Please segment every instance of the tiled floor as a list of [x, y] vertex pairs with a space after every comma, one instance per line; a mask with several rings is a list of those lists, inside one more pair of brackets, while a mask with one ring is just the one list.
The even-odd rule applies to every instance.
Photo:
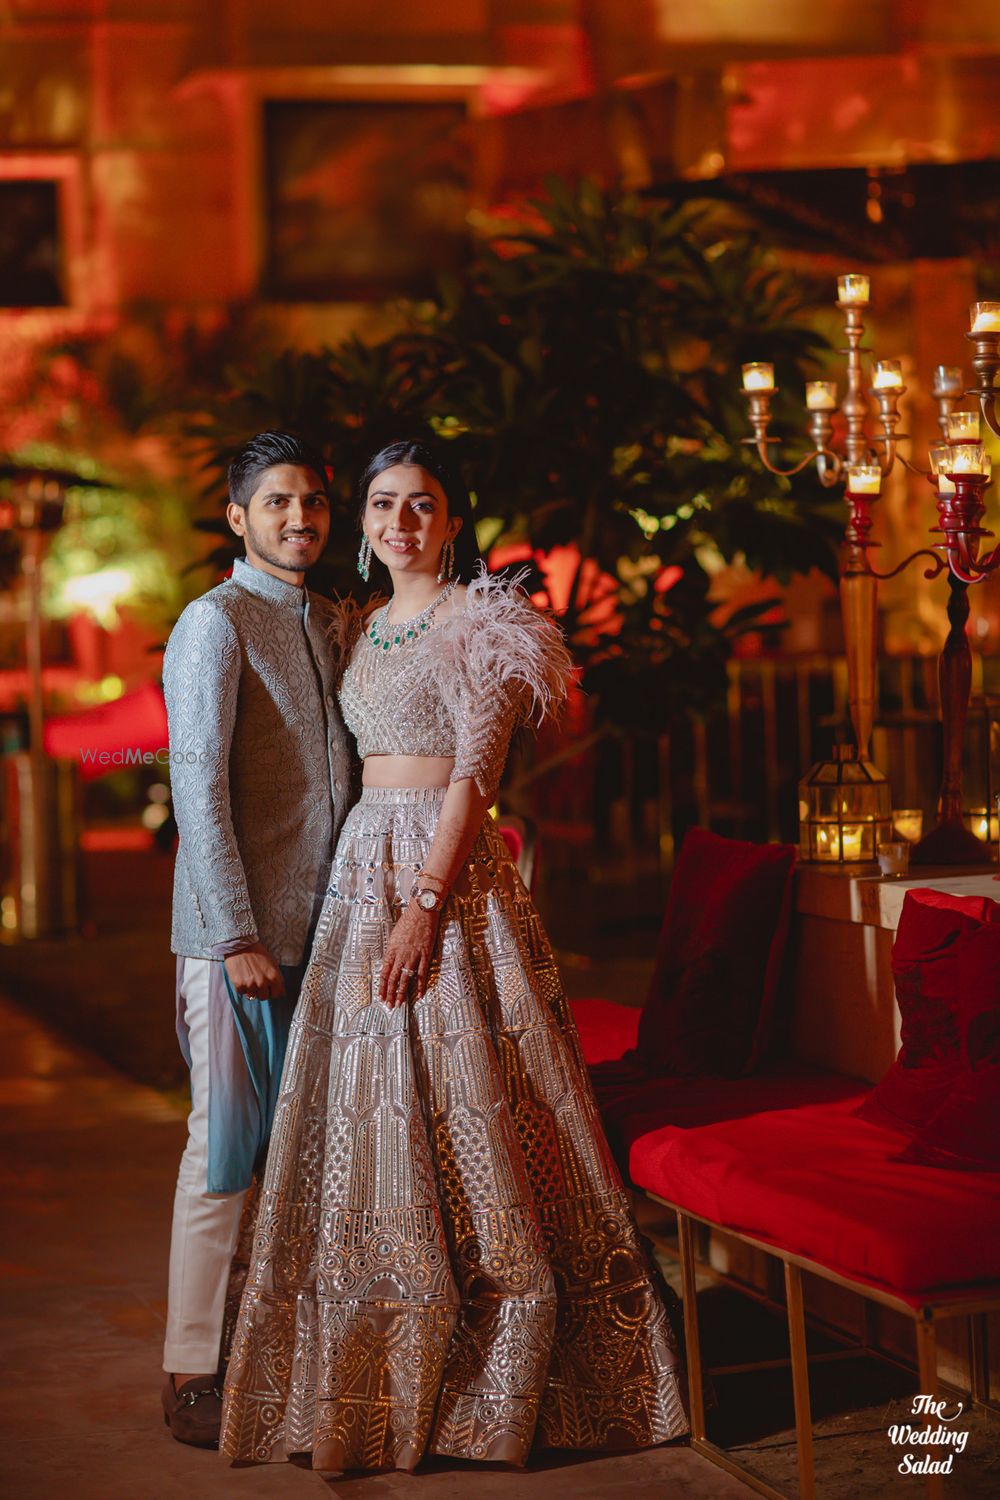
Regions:
[[[335, 1481], [285, 1466], [234, 1471], [216, 1456], [173, 1444], [159, 1419], [160, 1353], [173, 1177], [183, 1140], [183, 1069], [172, 1028], [173, 961], [169, 953], [170, 860], [150, 853], [91, 855], [87, 864], [91, 923], [83, 937], [0, 947], [0, 988], [10, 988], [19, 1008], [0, 1002], [0, 1308], [4, 1361], [0, 1392], [0, 1496], [12, 1500], [223, 1500], [234, 1497], [331, 1495], [376, 1500], [404, 1494], [434, 1500], [596, 1500], [621, 1494], [651, 1500], [748, 1496], [754, 1492], [681, 1446], [624, 1457], [553, 1459], [520, 1473], [441, 1463], [419, 1473]], [[821, 1500], [919, 1500], [925, 1491], [918, 1477], [898, 1474], [886, 1428], [904, 1415], [914, 1378], [872, 1363], [815, 1365], [811, 1377]], [[776, 1486], [795, 1493], [794, 1439], [787, 1369], [718, 1378], [713, 1432]], [[783, 1319], [705, 1279], [699, 1301], [706, 1354], [722, 1366], [785, 1353]], [[655, 928], [625, 952], [596, 925], [586, 955], [561, 950], [564, 980], [572, 996], [610, 995], [637, 1004], [645, 991]], [[946, 1488], [950, 1500], [992, 1500], [1000, 1491], [1000, 1429], [996, 1420], [966, 1413], [970, 1448]], [[70, 1036], [116, 1064], [118, 1072], [68, 1040]], [[570, 951], [582, 945], [564, 932]]]
[[57, 1036], [11, 1004], [0, 1002], [0, 1174], [4, 1197], [0, 1245], [0, 1294], [4, 1332], [4, 1376], [0, 1389], [4, 1441], [0, 1446], [0, 1491], [17, 1500], [226, 1500], [231, 1497], [332, 1495], [377, 1500], [403, 1495], [429, 1500], [601, 1500], [622, 1494], [678, 1500], [749, 1496], [753, 1492], [681, 1445], [625, 1456], [558, 1458], [521, 1473], [441, 1463], [416, 1476], [395, 1475], [333, 1480], [289, 1466], [234, 1470], [215, 1454], [188, 1449], [172, 1441], [160, 1421], [158, 1389], [172, 1183], [184, 1135], [182, 1111]]

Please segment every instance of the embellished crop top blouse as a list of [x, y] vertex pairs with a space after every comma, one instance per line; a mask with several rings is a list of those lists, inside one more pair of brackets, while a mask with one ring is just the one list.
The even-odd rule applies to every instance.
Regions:
[[573, 664], [556, 624], [533, 607], [516, 585], [482, 572], [469, 584], [462, 607], [415, 638], [387, 650], [373, 643], [356, 608], [344, 605], [341, 623], [346, 664], [338, 692], [344, 721], [356, 740], [359, 756], [393, 755], [455, 758], [450, 780], [473, 778], [483, 795], [492, 799], [498, 786], [514, 727], [553, 712], [564, 701]]

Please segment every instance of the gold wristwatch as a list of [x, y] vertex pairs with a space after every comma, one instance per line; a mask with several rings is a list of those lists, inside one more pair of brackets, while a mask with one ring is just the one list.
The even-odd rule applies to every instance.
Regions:
[[[412, 888], [411, 897], [422, 909], [429, 912], [439, 910], [443, 904], [445, 895], [444, 890], [438, 891], [422, 883], [422, 878], [418, 875], [416, 882]], [[427, 879], [437, 882], [439, 878], [435, 876], [428, 876]]]
[[442, 904], [442, 898], [440, 894], [430, 889], [417, 885], [412, 889], [411, 896], [424, 911], [434, 911], [439, 909]]

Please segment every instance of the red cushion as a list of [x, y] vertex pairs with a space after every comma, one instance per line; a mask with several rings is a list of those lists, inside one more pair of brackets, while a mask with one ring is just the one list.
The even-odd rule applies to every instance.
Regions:
[[609, 1000], [597, 998], [571, 1001], [571, 1007], [578, 1030], [585, 1059], [588, 1065], [620, 1059], [625, 1052], [635, 1047], [641, 1011], [638, 1006], [628, 1006]]
[[619, 1163], [627, 1169], [630, 1148], [639, 1137], [668, 1125], [688, 1128], [804, 1104], [850, 1097], [854, 1101], [862, 1085], [856, 1080], [787, 1060], [768, 1064], [756, 1074], [738, 1079], [652, 1077], [628, 1060], [600, 1063], [590, 1069], [609, 1142]]
[[[993, 1061], [983, 1064], [960, 1079], [942, 1105], [898, 1157], [898, 1161], [966, 1171], [1000, 1170], [1000, 1062]], [[994, 1190], [1000, 1196], [1000, 1179], [995, 1183]]]
[[497, 828], [510, 853], [511, 857], [516, 864], [519, 860], [524, 846], [524, 840], [519, 830], [508, 824], [498, 823]]
[[[913, 1136], [943, 1104], [964, 1069], [962, 1037], [972, 1015], [984, 1005], [981, 987], [962, 1000], [970, 978], [962, 978], [962, 954], [966, 941], [984, 929], [984, 924], [1000, 910], [990, 899], [955, 897], [936, 891], [907, 891], [892, 953], [892, 967], [901, 1019], [901, 1047], [896, 1060], [858, 1111], [869, 1122]], [[959, 1014], [964, 1004], [969, 1014], [964, 1022]]]
[[1000, 1175], [984, 1172], [959, 1174], [893, 1160], [900, 1138], [853, 1115], [857, 1092], [843, 1100], [745, 1117], [689, 1130], [667, 1127], [639, 1138], [630, 1151], [629, 1168], [633, 1182], [699, 1216], [817, 1261], [847, 1276], [910, 1295], [997, 1279], [1000, 1274]]
[[647, 1070], [676, 1075], [709, 1074], [731, 1078], [752, 1071], [762, 1056], [773, 1010], [789, 923], [795, 851], [791, 846], [761, 845], [725, 839], [699, 828], [687, 833], [674, 873], [658, 949], [654, 975], [639, 1027], [639, 1050]]
[[1000, 1168], [1000, 923], [983, 926], [964, 939], [960, 946], [957, 1003], [962, 1065], [944, 1101], [901, 1155], [899, 1160], [963, 1169]]

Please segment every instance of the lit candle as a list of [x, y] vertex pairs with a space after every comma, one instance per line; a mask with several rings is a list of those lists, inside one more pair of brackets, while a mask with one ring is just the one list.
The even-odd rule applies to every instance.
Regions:
[[895, 360], [884, 360], [876, 363], [873, 384], [874, 390], [901, 390], [903, 386], [903, 380], [900, 362]]
[[837, 404], [837, 390], [836, 383], [832, 381], [814, 381], [806, 383], [806, 404], [809, 411], [831, 411], [835, 409]]
[[951, 466], [948, 472], [952, 476], [956, 474], [969, 474], [980, 475], [984, 474], [986, 457], [985, 450], [981, 443], [970, 443], [966, 442], [954, 446], [951, 455]]
[[892, 822], [894, 831], [902, 838], [911, 843], [918, 842], [922, 835], [923, 823], [923, 815], [921, 809], [894, 809], [892, 813]]
[[816, 830], [816, 850], [818, 859], [838, 861], [840, 857], [840, 841], [839, 830], [836, 825], [820, 825]]
[[938, 397], [956, 397], [962, 395], [964, 382], [963, 372], [961, 368], [939, 365], [935, 367], [933, 381], [933, 396]]
[[845, 825], [842, 831], [843, 853], [842, 857], [845, 862], [856, 862], [862, 860], [862, 848], [863, 832], [862, 828], [856, 825]]
[[930, 445], [928, 452], [931, 472], [934, 478], [938, 495], [953, 495], [955, 491], [955, 485], [947, 476], [952, 463], [953, 451], [951, 445], [943, 443]]
[[950, 442], [978, 442], [980, 435], [980, 417], [978, 412], [957, 411], [949, 414], [947, 418], [947, 435]]
[[867, 305], [870, 298], [870, 278], [866, 275], [851, 273], [838, 276], [838, 302], [842, 305]]
[[755, 362], [742, 365], [743, 390], [748, 391], [774, 391], [774, 368], [772, 364]]
[[986, 806], [963, 810], [963, 822], [966, 828], [981, 840], [986, 841], [989, 836], [989, 815]]
[[1000, 302], [992, 301], [974, 303], [970, 310], [970, 328], [972, 333], [1000, 333]]
[[854, 465], [847, 468], [847, 489], [854, 494], [880, 494], [882, 476], [878, 465]]

